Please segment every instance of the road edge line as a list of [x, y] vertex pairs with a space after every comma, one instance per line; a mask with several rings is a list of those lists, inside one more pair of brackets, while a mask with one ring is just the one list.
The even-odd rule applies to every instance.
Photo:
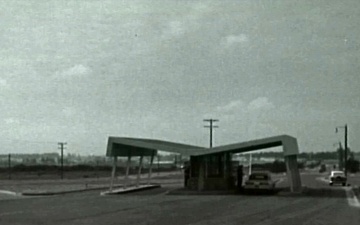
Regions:
[[360, 203], [358, 199], [353, 190], [353, 188], [349, 187], [345, 187], [344, 189], [346, 193], [347, 199], [349, 206], [356, 207], [356, 208], [360, 208]]
[[4, 194], [8, 195], [17, 196], [21, 195], [21, 193], [14, 192], [12, 191], [4, 190], [0, 190], [0, 194]]

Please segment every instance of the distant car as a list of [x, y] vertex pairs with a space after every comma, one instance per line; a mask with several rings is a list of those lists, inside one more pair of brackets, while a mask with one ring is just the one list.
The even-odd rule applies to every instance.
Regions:
[[270, 173], [271, 172], [264, 171], [260, 171], [258, 172], [253, 172], [249, 177], [247, 181], [245, 182], [244, 189], [248, 191], [257, 191], [255, 190], [261, 191], [265, 191], [270, 192], [274, 191], [275, 187], [275, 183], [272, 179]]
[[329, 185], [338, 184], [342, 184], [342, 186], [345, 186], [347, 182], [347, 179], [343, 171], [331, 171], [329, 178]]

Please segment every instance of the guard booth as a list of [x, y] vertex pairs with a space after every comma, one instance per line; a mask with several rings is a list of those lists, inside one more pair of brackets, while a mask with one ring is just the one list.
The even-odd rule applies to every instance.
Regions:
[[213, 154], [201, 156], [191, 156], [190, 161], [190, 176], [187, 188], [193, 190], [227, 190], [235, 188], [235, 179], [233, 175], [233, 170], [231, 161], [231, 157], [230, 153], [225, 153], [221, 154]]
[[299, 154], [297, 141], [295, 138], [285, 135], [256, 140], [247, 142], [221, 146], [210, 149], [207, 153], [200, 153], [192, 155], [190, 159], [190, 176], [186, 187], [191, 190], [229, 190], [237, 188], [235, 181], [237, 178], [233, 171], [236, 170], [231, 160], [233, 154], [253, 151], [280, 146], [283, 146], [283, 150], [287, 171], [287, 175], [290, 185], [291, 192], [299, 192], [301, 189], [301, 181], [297, 163], [297, 155]]

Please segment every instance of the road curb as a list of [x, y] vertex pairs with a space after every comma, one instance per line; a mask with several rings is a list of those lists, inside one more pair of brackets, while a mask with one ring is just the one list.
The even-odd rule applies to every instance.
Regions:
[[[101, 190], [108, 189], [108, 187], [99, 187], [95, 188], [80, 189], [65, 191], [53, 192], [49, 191], [39, 192], [24, 192], [20, 193], [20, 195], [25, 196], [46, 196], [57, 195], [73, 193], [84, 192], [88, 191]], [[123, 185], [116, 185], [118, 186], [113, 186], [116, 188], [123, 187]]]
[[[121, 195], [131, 193], [138, 192], [146, 190], [149, 190], [157, 188], [161, 188], [161, 185], [159, 184], [152, 184], [150, 185], [145, 187], [141, 187], [127, 190], [125, 188], [124, 190], [119, 192], [115, 190], [112, 191], [114, 192], [107, 191], [99, 194], [102, 196], [111, 195]], [[132, 187], [134, 187], [133, 185]]]
[[5, 190], [0, 190], [0, 194], [10, 195], [13, 196], [18, 196], [22, 194], [20, 193], [15, 192], [11, 191]]
[[[58, 191], [52, 192], [53, 191], [35, 192], [25, 192], [19, 193], [19, 195], [26, 196], [46, 196], [59, 195], [72, 193], [76, 193], [90, 191], [101, 190], [105, 190], [109, 188], [110, 187], [95, 187], [97, 188], [92, 188], [80, 189], [65, 191]], [[112, 187], [115, 188], [120, 188], [124, 186], [125, 185], [116, 185]], [[160, 184], [154, 183], [150, 183], [153, 185], [158, 185]], [[134, 184], [133, 184], [129, 186], [134, 186]]]
[[233, 190], [225, 191], [204, 191], [190, 190], [182, 188], [178, 189], [177, 189], [169, 191], [168, 192], [166, 195], [236, 195], [237, 193], [238, 192]]

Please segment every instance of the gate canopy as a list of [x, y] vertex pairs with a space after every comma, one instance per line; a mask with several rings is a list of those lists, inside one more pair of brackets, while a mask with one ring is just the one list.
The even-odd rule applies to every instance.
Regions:
[[[140, 164], [139, 168], [141, 168], [142, 156], [151, 156], [151, 163], [154, 155], [157, 153], [157, 150], [180, 154], [186, 156], [192, 156], [190, 160], [190, 164], [197, 164], [198, 169], [194, 169], [194, 172], [198, 171], [199, 175], [196, 184], [199, 190], [204, 189], [207, 175], [205, 175], [204, 170], [207, 164], [207, 156], [216, 154], [219, 158], [223, 157], [230, 163], [229, 156], [232, 153], [239, 153], [252, 151], [279, 146], [283, 146], [283, 152], [286, 163], [287, 171], [287, 175], [290, 182], [290, 188], [292, 192], [299, 191], [301, 188], [301, 180], [297, 165], [297, 156], [299, 152], [298, 146], [296, 138], [286, 135], [278, 136], [255, 140], [227, 145], [211, 148], [205, 148], [196, 146], [159, 140], [121, 137], [109, 137], [106, 156], [114, 157], [112, 180], [114, 179], [116, 168], [116, 160], [117, 156], [124, 157], [128, 157], [128, 163], [131, 157], [140, 156]], [[231, 167], [226, 162], [224, 165], [224, 169]], [[138, 179], [139, 181], [140, 172], [138, 174]], [[196, 158], [198, 160], [192, 160]], [[228, 177], [229, 170], [227, 174]]]
[[284, 156], [295, 155], [299, 154], [298, 146], [296, 138], [286, 135], [277, 136], [260, 139], [215, 147], [211, 148], [207, 148], [191, 145], [160, 140], [150, 139], [119, 137], [109, 137], [108, 142], [106, 156], [118, 156], [122, 157], [131, 156], [150, 156], [157, 150], [180, 154], [186, 156], [196, 156], [220, 153], [222, 152], [237, 153], [246, 152], [279, 146], [283, 146], [283, 150]]

